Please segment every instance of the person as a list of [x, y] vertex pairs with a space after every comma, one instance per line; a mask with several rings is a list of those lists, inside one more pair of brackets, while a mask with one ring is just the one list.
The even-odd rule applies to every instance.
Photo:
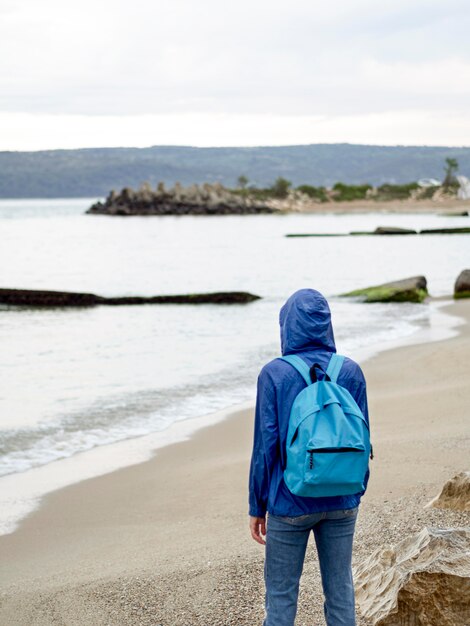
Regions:
[[[361, 497], [366, 490], [369, 477], [369, 467], [366, 473], [362, 491], [356, 494], [344, 496], [312, 497], [297, 496], [290, 492], [282, 477], [286, 459], [286, 441], [290, 410], [295, 398], [305, 386], [304, 378], [288, 363], [278, 358], [266, 363], [258, 376], [253, 445], [249, 476], [249, 509], [251, 534], [254, 540], [266, 546], [264, 568], [266, 594], [264, 626], [294, 626], [299, 586], [309, 534], [313, 531], [319, 561], [324, 599], [323, 607], [327, 626], [355, 626], [355, 603], [351, 563], [354, 531]], [[310, 366], [317, 362], [325, 372], [330, 358], [336, 349], [329, 305], [325, 297], [315, 289], [302, 289], [293, 293], [281, 309], [279, 318], [282, 355], [297, 354]], [[336, 382], [348, 390], [356, 402], [369, 425], [369, 420], [365, 379], [359, 364], [346, 356]]]

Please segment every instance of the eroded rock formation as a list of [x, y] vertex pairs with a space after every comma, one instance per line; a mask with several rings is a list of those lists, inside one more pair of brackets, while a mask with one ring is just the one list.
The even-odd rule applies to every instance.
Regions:
[[98, 202], [91, 206], [85, 213], [123, 216], [144, 215], [200, 215], [277, 213], [275, 208], [257, 200], [248, 194], [236, 193], [228, 190], [218, 183], [210, 185], [206, 183], [201, 186], [195, 184], [188, 187], [183, 187], [177, 182], [173, 188], [166, 189], [161, 181], [154, 190], [149, 184], [143, 184], [139, 190], [125, 188], [119, 192], [111, 191], [104, 203]]
[[431, 501], [427, 506], [431, 506], [437, 508], [458, 510], [459, 511], [470, 511], [470, 471], [466, 471], [458, 474], [446, 482], [438, 496]]
[[357, 604], [362, 614], [376, 626], [468, 626], [470, 622], [470, 528], [450, 529], [440, 529], [424, 528], [420, 533], [400, 542], [393, 548], [376, 551], [356, 568], [354, 574]]

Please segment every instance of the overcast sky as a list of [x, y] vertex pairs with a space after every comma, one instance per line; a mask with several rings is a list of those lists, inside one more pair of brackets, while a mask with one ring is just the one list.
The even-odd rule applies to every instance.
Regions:
[[101, 146], [198, 145], [275, 145], [344, 142], [381, 144], [470, 145], [470, 11], [469, 0], [289, 0], [166, 0], [0, 0], [0, 150], [21, 150]]

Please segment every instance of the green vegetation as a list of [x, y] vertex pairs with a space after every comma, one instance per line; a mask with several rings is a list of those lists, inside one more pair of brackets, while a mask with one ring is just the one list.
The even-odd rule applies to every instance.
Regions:
[[275, 181], [273, 185], [267, 188], [258, 188], [253, 185], [247, 188], [248, 180], [245, 176], [240, 176], [237, 180], [238, 184], [238, 188], [229, 190], [233, 193], [261, 201], [271, 199], [273, 198], [284, 199], [288, 196], [292, 183], [284, 178], [279, 176]]
[[282, 177], [278, 177], [275, 182], [271, 189], [273, 197], [281, 199], [286, 198], [288, 194], [289, 190], [292, 185], [291, 181], [289, 181]]
[[233, 189], [229, 188], [228, 190], [233, 193], [240, 196], [250, 198], [254, 200], [261, 201], [265, 201], [274, 197], [271, 188], [258, 188], [254, 186], [243, 188], [237, 188]]
[[466, 291], [455, 292], [454, 294], [454, 298], [457, 299], [470, 298], [470, 291]]
[[[410, 182], [412, 183], [398, 184], [393, 184], [387, 183], [378, 187], [374, 196], [374, 199], [379, 201], [396, 200], [402, 200], [410, 197], [411, 192], [419, 188], [418, 182]], [[429, 189], [435, 190], [434, 186]]]
[[257, 187], [253, 185], [248, 186], [248, 178], [242, 175], [237, 178], [238, 188], [230, 190], [235, 193], [251, 197], [257, 200], [264, 201], [275, 198], [284, 199], [297, 192], [306, 196], [316, 202], [324, 203], [332, 201], [341, 202], [370, 199], [379, 202], [398, 200], [406, 200], [412, 198], [422, 200], [431, 199], [439, 189], [450, 195], [454, 195], [458, 187], [454, 174], [458, 166], [456, 159], [446, 158], [446, 172], [447, 188], [444, 184], [434, 186], [422, 187], [415, 181], [400, 184], [384, 183], [375, 188], [370, 184], [352, 185], [341, 182], [337, 182], [330, 188], [308, 184], [303, 184], [293, 187], [292, 182], [282, 177], [278, 177], [270, 187]]
[[309, 185], [301, 185], [296, 188], [296, 190], [308, 196], [313, 199], [317, 200], [321, 202], [327, 202], [328, 198], [325, 187], [317, 187]]
[[445, 159], [446, 164], [444, 168], [445, 173], [445, 177], [443, 183], [443, 188], [448, 189], [459, 185], [455, 176], [457, 171], [459, 167], [457, 159], [449, 157]]
[[372, 287], [355, 290], [341, 295], [345, 297], [364, 297], [366, 303], [387, 302], [421, 302], [429, 295], [426, 289], [417, 288], [404, 290], [404, 289], [382, 286], [374, 286]]
[[365, 199], [368, 191], [373, 189], [370, 184], [356, 185], [348, 185], [338, 182], [333, 185], [333, 199], [340, 202], [345, 201], [360, 200]]
[[240, 189], [246, 189], [246, 188], [248, 184], [249, 180], [246, 176], [242, 175], [240, 175], [237, 180], [238, 185]]

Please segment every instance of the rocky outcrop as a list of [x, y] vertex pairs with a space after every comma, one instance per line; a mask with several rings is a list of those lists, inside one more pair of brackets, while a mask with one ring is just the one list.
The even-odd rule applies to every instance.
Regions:
[[465, 298], [470, 297], [470, 269], [464, 269], [459, 275], [456, 280], [454, 287], [454, 298]]
[[414, 235], [418, 234], [416, 230], [404, 228], [379, 226], [373, 231], [353, 231], [349, 233], [299, 233], [287, 234], [286, 237], [322, 237], [345, 236], [350, 235], [354, 236], [361, 235], [379, 235], [383, 236], [388, 235]]
[[430, 229], [424, 229], [419, 231], [419, 234], [470, 234], [470, 227], [458, 227], [454, 228], [450, 228]]
[[0, 304], [33, 307], [79, 307], [99, 305], [124, 305], [151, 304], [244, 304], [261, 298], [247, 292], [223, 292], [177, 295], [139, 297], [141, 296], [104, 297], [89, 293], [67, 292], [43, 290], [8, 289], [0, 289]]
[[401, 280], [356, 290], [347, 293], [339, 294], [344, 297], [360, 297], [366, 302], [370, 303], [375, 302], [422, 302], [428, 295], [426, 278], [423, 276], [416, 276]]
[[355, 568], [354, 575], [357, 605], [363, 616], [371, 620], [374, 626], [468, 626], [470, 622], [470, 528], [442, 529], [425, 528], [418, 534], [403, 540], [393, 548], [375, 551]]
[[284, 235], [289, 238], [314, 237], [340, 237], [347, 236], [347, 234], [341, 233], [292, 233]]
[[[411, 235], [445, 234], [466, 234], [470, 233], [470, 227], [449, 228], [437, 229], [426, 229], [419, 231], [412, 229], [393, 227], [379, 226], [373, 231], [352, 231], [348, 233], [351, 236], [378, 236]], [[287, 234], [286, 237], [304, 237], [347, 236], [347, 233], [296, 233], [292, 234]]]
[[419, 231], [411, 229], [396, 227], [383, 227], [379, 226], [373, 231], [353, 231], [348, 234], [353, 235], [410, 235], [449, 234], [466, 234], [470, 233], [470, 227], [441, 228], [437, 229], [423, 229]]
[[353, 235], [390, 235], [415, 235], [419, 233], [416, 230], [412, 229], [398, 227], [386, 226], [379, 226], [373, 231], [353, 231], [348, 234]]
[[408, 235], [413, 234], [413, 235], [417, 234], [417, 231], [412, 229], [398, 227], [394, 227], [378, 226], [372, 234], [379, 235]]
[[446, 482], [438, 496], [428, 503], [427, 507], [431, 507], [445, 509], [450, 509], [460, 511], [470, 511], [470, 471], [466, 471], [458, 474]]
[[111, 191], [104, 203], [98, 202], [91, 206], [85, 213], [120, 216], [153, 215], [205, 215], [275, 213], [276, 209], [262, 202], [258, 201], [247, 193], [237, 193], [227, 190], [220, 184], [204, 184], [200, 186], [195, 184], [188, 187], [183, 187], [177, 182], [173, 188], [166, 189], [164, 184], [160, 182], [156, 189], [152, 189], [149, 184], [145, 184], [137, 191], [130, 188], [124, 188], [118, 193]]

